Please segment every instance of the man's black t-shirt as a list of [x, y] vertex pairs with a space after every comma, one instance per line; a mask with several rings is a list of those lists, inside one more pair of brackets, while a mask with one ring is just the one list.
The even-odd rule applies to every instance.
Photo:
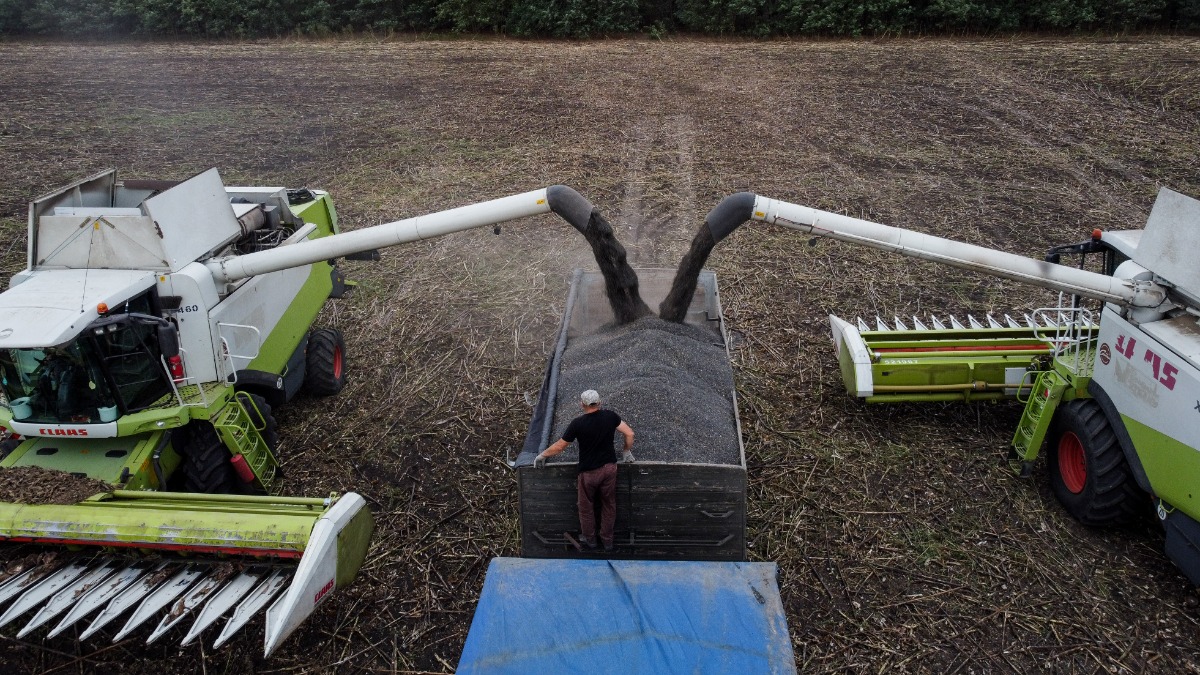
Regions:
[[578, 471], [582, 472], [592, 470], [617, 461], [614, 444], [614, 433], [623, 420], [614, 411], [602, 409], [595, 412], [581, 415], [573, 420], [561, 437], [569, 443], [578, 440], [579, 452]]

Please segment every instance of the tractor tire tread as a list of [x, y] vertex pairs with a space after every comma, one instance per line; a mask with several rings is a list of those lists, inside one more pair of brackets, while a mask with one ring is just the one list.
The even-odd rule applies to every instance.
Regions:
[[307, 392], [315, 396], [330, 396], [338, 393], [345, 387], [345, 343], [341, 332], [336, 329], [325, 328], [312, 331], [309, 339], [306, 358], [306, 372], [303, 385]]
[[232, 456], [229, 450], [225, 446], [216, 430], [209, 422], [193, 421], [186, 429], [186, 437], [183, 443], [182, 460], [183, 487], [186, 492], [209, 494], [227, 494], [236, 492], [236, 478], [230, 460]]
[[[1059, 500], [1073, 517], [1083, 524], [1091, 526], [1112, 526], [1128, 524], [1139, 516], [1139, 508], [1145, 501], [1133, 478], [1124, 454], [1108, 421], [1099, 405], [1091, 399], [1078, 399], [1064, 405], [1056, 416], [1049, 459], [1052, 487]], [[1074, 432], [1079, 438], [1085, 450], [1086, 477], [1083, 491], [1077, 495], [1067, 490], [1058, 469], [1058, 439], [1068, 431]]]

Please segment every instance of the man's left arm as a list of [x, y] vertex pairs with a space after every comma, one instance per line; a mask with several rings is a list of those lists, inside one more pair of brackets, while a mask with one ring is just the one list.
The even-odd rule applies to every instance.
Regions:
[[623, 421], [618, 425], [617, 430], [624, 438], [624, 444], [623, 461], [627, 463], [633, 462], [634, 458], [631, 451], [634, 441], [634, 432], [628, 424]]

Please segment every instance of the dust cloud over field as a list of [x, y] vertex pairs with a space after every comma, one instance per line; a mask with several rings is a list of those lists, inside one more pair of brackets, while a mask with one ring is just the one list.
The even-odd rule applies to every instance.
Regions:
[[[1141, 227], [1160, 185], [1200, 196], [1200, 40], [1159, 37], [1110, 40], [910, 40], [871, 42], [372, 40], [158, 44], [1, 43], [0, 61], [0, 270], [7, 276], [23, 267], [25, 204], [37, 194], [113, 165], [126, 177], [181, 179], [216, 165], [227, 183], [329, 189], [347, 230], [560, 183], [576, 188], [607, 216], [634, 267], [675, 267], [707, 211], [724, 196], [742, 190], [1031, 256], [1101, 229]], [[751, 222], [722, 242], [710, 256], [735, 344], [735, 371], [749, 472], [751, 558], [776, 561], [798, 665], [805, 672], [1195, 672], [1200, 669], [1197, 595], [1161, 552], [1162, 537], [1151, 520], [1121, 531], [1093, 531], [1071, 521], [1049, 494], [1042, 466], [1028, 480], [1011, 476], [1003, 460], [1019, 411], [1013, 405], [864, 407], [845, 397], [825, 317], [1029, 310], [1055, 301], [1050, 293], [832, 242], [809, 243], [792, 232]], [[352, 489], [366, 496], [378, 519], [374, 545], [357, 584], [326, 602], [271, 660], [261, 661], [261, 625], [221, 651], [157, 644], [17, 640], [11, 627], [0, 634], [0, 660], [13, 672], [449, 672], [457, 662], [490, 557], [518, 554], [515, 480], [504, 461], [521, 443], [563, 306], [571, 269], [594, 264], [584, 237], [549, 215], [387, 250], [381, 262], [343, 265], [361, 285], [350, 298], [330, 303], [320, 322], [346, 332], [352, 371], [346, 391], [330, 400], [300, 399], [278, 410], [286, 494], [313, 496]]]

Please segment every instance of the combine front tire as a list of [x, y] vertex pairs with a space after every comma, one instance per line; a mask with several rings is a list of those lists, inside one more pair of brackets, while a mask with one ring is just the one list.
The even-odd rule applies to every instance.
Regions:
[[308, 393], [318, 396], [327, 396], [339, 393], [345, 385], [345, 343], [341, 332], [335, 329], [319, 329], [312, 332], [309, 339], [306, 358], [306, 372], [304, 380], [304, 388]]
[[230, 460], [232, 455], [223, 443], [215, 428], [209, 422], [193, 421], [181, 430], [184, 436], [177, 448], [182, 456], [180, 468], [183, 478], [183, 489], [187, 492], [211, 494], [228, 494], [236, 492], [237, 478]]
[[22, 440], [14, 438], [10, 435], [6, 435], [0, 443], [0, 459], [2, 459], [8, 455], [14, 449], [21, 444]]
[[1139, 492], [1115, 435], [1099, 405], [1091, 399], [1077, 399], [1061, 406], [1055, 416], [1049, 440], [1048, 462], [1052, 488], [1057, 498], [1071, 515], [1085, 525], [1094, 526], [1120, 525], [1129, 522], [1136, 516]]

